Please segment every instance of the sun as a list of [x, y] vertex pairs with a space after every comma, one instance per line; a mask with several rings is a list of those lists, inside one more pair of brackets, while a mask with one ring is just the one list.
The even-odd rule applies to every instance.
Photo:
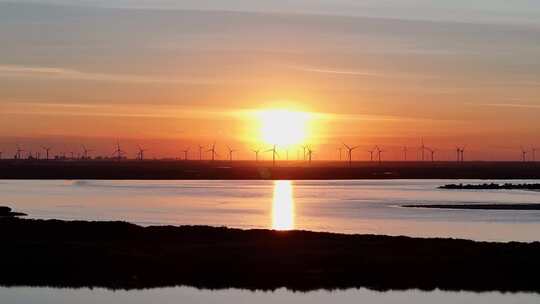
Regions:
[[308, 136], [308, 126], [310, 118], [309, 113], [304, 112], [292, 111], [284, 109], [259, 110], [257, 114], [260, 124], [260, 134], [261, 140], [268, 144], [283, 146], [287, 146], [304, 143]]

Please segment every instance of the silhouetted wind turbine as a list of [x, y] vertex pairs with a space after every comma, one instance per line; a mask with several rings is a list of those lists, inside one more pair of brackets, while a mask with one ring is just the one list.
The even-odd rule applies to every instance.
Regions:
[[[118, 160], [120, 161], [125, 153], [121, 148], [119, 141], [117, 140], [116, 146], [116, 150], [113, 153], [113, 155], [116, 155], [117, 159]], [[73, 152], [71, 152], [72, 156], [73, 159]]]
[[366, 152], [370, 153], [370, 161], [372, 162], [374, 160], [373, 155], [375, 151], [373, 150], [369, 150]]
[[203, 152], [204, 146], [200, 145], [198, 145], [199, 151], [199, 160], [202, 160], [203, 156]]
[[238, 151], [231, 148], [231, 147], [227, 145], [227, 147], [229, 154], [229, 161], [231, 161], [232, 163], [233, 157], [233, 153]]
[[382, 164], [382, 158], [381, 156], [383, 152], [386, 152], [382, 150], [381, 150], [379, 146], [376, 146], [375, 148], [377, 152], [379, 165], [381, 162]]
[[423, 138], [421, 140], [421, 145], [419, 149], [421, 150], [421, 160], [424, 161], [425, 161], [425, 152], [427, 149], [427, 148], [424, 143]]
[[434, 155], [436, 151], [436, 150], [429, 148], [426, 147], [426, 150], [430, 152], [431, 156], [431, 161], [434, 162]]
[[535, 162], [536, 162], [536, 153], [538, 150], [537, 148], [533, 147], [531, 148], [532, 156], [532, 161]]
[[303, 153], [303, 159], [305, 162], [306, 158], [306, 153], [307, 145], [302, 145]]
[[87, 149], [85, 145], [81, 145], [83, 152], [83, 158], [85, 159], [89, 159], [89, 152], [93, 151], [92, 150]]
[[255, 161], [258, 162], [259, 158], [260, 149], [252, 149], [252, 152], [256, 153], [255, 154]]
[[526, 160], [526, 155], [528, 152], [522, 147], [521, 146], [522, 160], [524, 163]]
[[343, 143], [344, 146], [347, 150], [348, 155], [349, 167], [353, 166], [352, 165], [352, 152], [360, 146], [356, 146], [352, 147], [347, 145], [348, 144]]
[[188, 154], [190, 150], [190, 148], [187, 148], [181, 151], [184, 153], [184, 160], [187, 161], [188, 159]]
[[214, 142], [211, 147], [211, 149], [207, 150], [207, 152], [211, 152], [211, 160], [213, 161], [215, 160], [215, 156], [219, 156], [218, 155], [216, 151], [215, 146], [216, 145], [215, 142]]
[[22, 157], [22, 152], [26, 152], [22, 149], [21, 149], [19, 145], [17, 145], [15, 157], [17, 159], [21, 159]]
[[42, 149], [45, 150], [46, 154], [46, 160], [49, 160], [49, 153], [52, 148], [50, 147], [41, 146]]
[[463, 162], [464, 160], [464, 156], [465, 146], [461, 147], [460, 146], [456, 146], [457, 160], [457, 162]]
[[146, 150], [148, 149], [143, 149], [140, 145], [136, 146], [138, 147], [138, 154], [137, 152], [138, 160], [140, 160], [140, 161], [144, 160], [144, 152], [148, 151]]
[[343, 148], [341, 147], [338, 148], [339, 154], [339, 161], [342, 161], [342, 152]]
[[308, 159], [308, 161], [311, 165], [312, 160], [312, 156], [314, 151], [310, 148], [312, 147], [307, 147]]
[[408, 149], [405, 145], [402, 149], [403, 155], [403, 160], [406, 161], [407, 161], [407, 155]]
[[272, 149], [269, 149], [264, 152], [272, 152], [272, 155], [273, 165], [275, 168], [276, 162], [276, 156], [279, 157], [279, 155], [277, 151], [277, 145], [274, 144]]

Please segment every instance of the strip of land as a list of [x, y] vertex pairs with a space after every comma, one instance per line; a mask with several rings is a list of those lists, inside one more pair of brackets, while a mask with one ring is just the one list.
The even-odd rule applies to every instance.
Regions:
[[351, 235], [297, 231], [245, 230], [199, 226], [180, 226], [143, 227], [123, 222], [96, 222], [22, 219], [2, 217], [0, 221], [0, 261], [0, 286], [102, 287], [114, 289], [146, 288], [185, 285], [201, 288], [237, 288], [270, 290], [282, 287], [303, 291], [318, 289], [329, 289], [363, 287], [379, 290], [400, 289], [494, 291], [516, 291], [540, 292], [540, 243], [493, 243], [451, 239], [430, 239], [368, 235]]
[[447, 189], [468, 190], [540, 190], [540, 183], [528, 184], [520, 184], [506, 183], [502, 184], [492, 183], [485, 183], [481, 184], [449, 184], [438, 187], [441, 189]]
[[270, 161], [212, 161], [146, 160], [142, 161], [130, 160], [115, 161], [111, 160], [0, 160], [0, 179], [67, 179], [150, 180], [154, 179], [161, 180], [195, 179], [210, 180], [245, 180], [276, 179], [299, 180], [360, 179], [540, 179], [540, 167], [534, 162], [413, 162], [353, 162], [321, 161], [306, 162], [302, 161], [278, 161], [275, 165]]
[[404, 205], [401, 207], [414, 208], [419, 208], [442, 209], [452, 209], [475, 210], [540, 210], [540, 204], [435, 204], [431, 205]]

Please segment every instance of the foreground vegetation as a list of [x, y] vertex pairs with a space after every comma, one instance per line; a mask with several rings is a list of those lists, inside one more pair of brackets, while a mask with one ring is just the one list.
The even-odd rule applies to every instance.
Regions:
[[79, 287], [85, 286], [128, 289], [183, 285], [205, 288], [224, 288], [228, 287], [269, 290], [281, 287], [300, 290], [364, 287], [380, 290], [418, 288], [427, 290], [431, 289], [485, 291], [529, 291], [540, 292], [540, 281], [536, 279], [540, 269], [540, 243], [492, 243], [450, 239], [429, 239], [367, 235], [351, 235], [298, 231], [245, 230], [199, 226], [174, 226], [143, 227], [123, 222], [98, 222], [20, 219], [13, 217], [0, 217], [1, 267], [0, 284], [7, 286], [17, 285]]

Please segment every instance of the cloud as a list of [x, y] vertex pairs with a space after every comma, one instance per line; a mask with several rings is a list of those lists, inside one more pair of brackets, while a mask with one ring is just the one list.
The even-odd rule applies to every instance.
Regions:
[[397, 78], [435, 78], [435, 76], [415, 74], [413, 73], [400, 73], [393, 71], [384, 72], [382, 71], [360, 70], [349, 70], [329, 68], [323, 68], [304, 66], [286, 66], [289, 68], [295, 70], [306, 72], [318, 73], [325, 74], [330, 74], [346, 76], [359, 77], [374, 77]]
[[500, 107], [515, 108], [534, 109], [540, 109], [540, 105], [530, 104], [524, 104], [504, 103], [496, 103], [480, 104], [476, 104], [470, 103], [470, 105], [477, 105], [491, 107]]
[[158, 83], [187, 84], [208, 84], [217, 83], [218, 81], [207, 78], [196, 78], [182, 79], [166, 77], [159, 77], [136, 75], [103, 73], [85, 72], [80, 70], [54, 67], [31, 66], [11, 65], [0, 65], [0, 77], [35, 77], [57, 79], [69, 79], [91, 81], [118, 82], [160, 84]]

